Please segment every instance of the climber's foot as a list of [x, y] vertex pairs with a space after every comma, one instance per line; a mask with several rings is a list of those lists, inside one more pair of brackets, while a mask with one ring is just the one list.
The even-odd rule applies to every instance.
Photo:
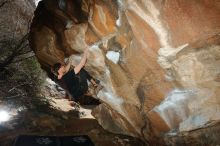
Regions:
[[70, 20], [68, 20], [66, 24], [66, 29], [70, 29], [73, 25], [73, 22]]
[[94, 87], [95, 95], [97, 95], [102, 88], [103, 90], [103, 86], [99, 83], [100, 84], [96, 84]]
[[73, 101], [70, 101], [70, 105], [76, 109], [80, 109], [80, 105], [77, 103]]

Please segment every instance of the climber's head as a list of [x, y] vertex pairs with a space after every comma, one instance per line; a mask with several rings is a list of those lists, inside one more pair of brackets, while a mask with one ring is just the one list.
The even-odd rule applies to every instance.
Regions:
[[60, 63], [55, 63], [53, 66], [53, 70], [55, 75], [57, 76], [62, 73], [65, 72], [65, 66]]

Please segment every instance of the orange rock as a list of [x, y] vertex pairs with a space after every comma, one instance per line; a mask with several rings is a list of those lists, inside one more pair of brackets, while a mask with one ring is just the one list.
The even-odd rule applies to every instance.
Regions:
[[148, 114], [148, 119], [149, 117], [150, 123], [151, 125], [154, 130], [155, 134], [159, 136], [160, 133], [161, 135], [161, 132], [165, 132], [164, 133], [170, 130], [170, 128], [160, 116], [159, 114], [158, 116], [158, 113], [154, 111], [150, 111]]
[[[38, 8], [31, 29], [31, 45], [43, 67], [47, 68], [56, 61], [61, 60], [76, 52], [82, 52], [83, 47], [87, 44], [91, 45], [97, 43], [90, 50], [91, 55], [87, 63], [86, 67], [92, 75], [100, 80], [104, 88], [98, 95], [99, 99], [105, 104], [97, 108], [94, 113], [101, 125], [112, 132], [121, 133], [139, 137], [149, 139], [151, 133], [149, 125], [152, 125], [153, 134], [160, 134], [173, 128], [178, 130], [179, 126], [183, 125], [181, 130], [189, 130], [198, 127], [201, 123], [194, 121], [195, 125], [189, 123], [196, 117], [212, 120], [212, 116], [207, 116], [219, 103], [213, 103], [212, 100], [217, 101], [219, 82], [215, 81], [220, 69], [219, 40], [219, 36], [214, 34], [220, 33], [220, 4], [216, 1], [208, 2], [207, 0], [195, 1], [186, 0], [186, 1], [177, 0], [157, 1], [150, 0], [144, 1], [131, 0], [125, 1], [118, 1], [114, 3], [110, 0], [84, 1], [80, 4], [75, 1], [71, 1], [66, 12], [56, 8], [56, 1], [47, 0], [54, 5], [46, 5], [46, 8], [42, 7]], [[68, 29], [65, 28], [67, 18], [71, 20], [75, 23]], [[155, 110], [158, 106], [162, 106], [160, 113]], [[117, 26], [116, 22], [123, 21]], [[110, 57], [105, 55], [110, 52]], [[204, 112], [199, 112], [202, 107]], [[174, 90], [175, 94], [170, 95]], [[114, 59], [119, 60], [114, 63]], [[210, 92], [211, 97], [207, 96]]]
[[110, 12], [110, 11], [106, 5], [102, 4], [103, 5], [97, 4], [95, 4], [93, 8], [93, 13], [90, 20], [89, 21], [91, 28], [99, 37], [103, 37], [107, 35], [115, 32], [116, 30], [116, 26], [115, 21], [116, 21], [114, 17]]

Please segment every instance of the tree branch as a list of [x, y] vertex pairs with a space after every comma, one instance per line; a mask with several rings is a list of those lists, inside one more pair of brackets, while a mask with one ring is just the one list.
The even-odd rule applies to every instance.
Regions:
[[11, 47], [12, 47], [12, 51], [10, 55], [8, 55], [4, 61], [0, 63], [0, 69], [1, 69], [0, 71], [3, 71], [5, 68], [6, 67], [13, 62], [15, 58], [21, 55], [23, 55], [24, 52], [22, 51], [29, 46], [28, 45], [26, 42], [28, 38], [29, 34], [26, 34], [26, 35], [22, 37], [22, 38], [15, 46], [14, 48], [11, 44], [11, 43], [7, 45]]
[[4, 6], [5, 4], [11, 2], [8, 0], [3, 1], [0, 5], [0, 8]]
[[7, 1], [3, 1], [0, 5], [0, 8], [4, 6], [5, 4], [9, 2], [10, 1], [5, 0]]

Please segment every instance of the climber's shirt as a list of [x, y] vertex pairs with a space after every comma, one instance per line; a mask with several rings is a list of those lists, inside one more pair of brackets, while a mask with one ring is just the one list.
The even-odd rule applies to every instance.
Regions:
[[74, 70], [71, 70], [66, 73], [61, 79], [64, 83], [66, 85], [67, 89], [70, 93], [73, 96], [74, 100], [79, 100], [79, 97], [85, 94], [88, 89], [88, 86], [87, 79], [90, 80], [91, 80], [91, 77], [86, 70], [83, 69], [82, 68], [78, 74], [75, 74]]

